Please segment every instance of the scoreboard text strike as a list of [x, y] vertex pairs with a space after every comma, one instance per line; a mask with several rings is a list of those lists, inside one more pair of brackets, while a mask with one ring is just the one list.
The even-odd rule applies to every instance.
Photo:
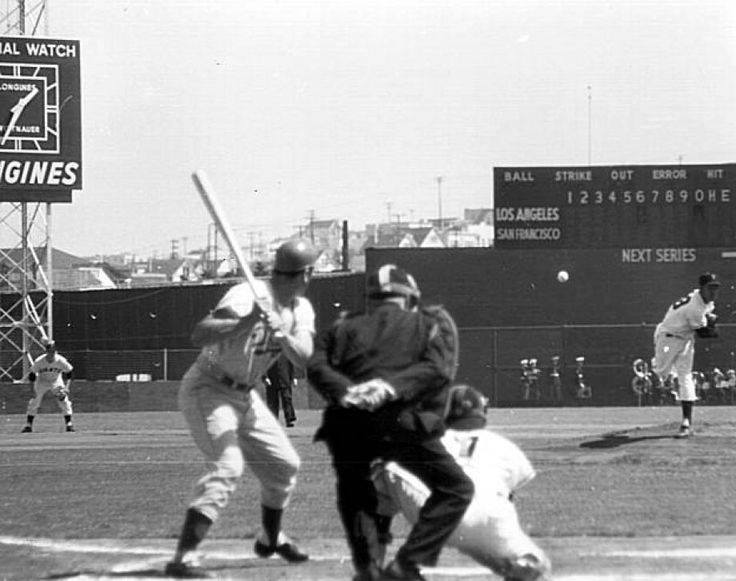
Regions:
[[570, 167], [501, 167], [494, 170], [495, 246], [502, 249], [531, 248], [654, 248], [683, 251], [699, 247], [735, 246], [736, 229], [736, 164], [708, 165], [598, 166]]

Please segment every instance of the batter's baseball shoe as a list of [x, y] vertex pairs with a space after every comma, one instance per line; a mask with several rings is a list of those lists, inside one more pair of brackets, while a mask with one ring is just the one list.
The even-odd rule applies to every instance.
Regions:
[[292, 542], [287, 537], [287, 541], [279, 544], [269, 545], [261, 541], [260, 539], [256, 540], [254, 547], [254, 551], [260, 558], [267, 558], [275, 554], [279, 555], [283, 559], [290, 563], [299, 563], [309, 560], [309, 555], [303, 552]]
[[200, 566], [181, 562], [173, 562], [173, 561], [166, 564], [164, 572], [165, 576], [173, 578], [193, 579], [204, 578], [212, 578], [211, 574]]
[[417, 567], [412, 565], [399, 563], [397, 560], [393, 560], [382, 572], [380, 579], [382, 581], [426, 581], [426, 577], [422, 576]]
[[66, 424], [66, 432], [75, 432], [75, 429], [72, 424], [68, 424], [67, 426]]
[[32, 427], [28, 425], [27, 425], [22, 429], [21, 433], [29, 433], [33, 431]]

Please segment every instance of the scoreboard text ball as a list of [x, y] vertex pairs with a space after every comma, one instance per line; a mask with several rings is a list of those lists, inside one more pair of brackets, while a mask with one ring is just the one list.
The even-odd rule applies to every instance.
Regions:
[[544, 167], [494, 167], [495, 246], [501, 249], [530, 248], [709, 247], [733, 246], [736, 229], [736, 164], [701, 165]]

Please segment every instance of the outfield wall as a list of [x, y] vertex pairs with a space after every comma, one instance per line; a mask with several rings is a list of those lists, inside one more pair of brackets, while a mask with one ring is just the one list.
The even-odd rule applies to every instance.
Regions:
[[[73, 380], [71, 394], [74, 411], [83, 413], [106, 412], [171, 411], [178, 411], [177, 396], [179, 381], [129, 382], [93, 382]], [[28, 401], [32, 394], [32, 386], [26, 383], [0, 383], [0, 413], [9, 414], [25, 414]], [[304, 410], [310, 406], [309, 397], [313, 400], [310, 404], [316, 407], [320, 406], [319, 398], [304, 385], [300, 385], [293, 393], [295, 408]], [[54, 397], [50, 393], [45, 396], [39, 413], [60, 413]]]

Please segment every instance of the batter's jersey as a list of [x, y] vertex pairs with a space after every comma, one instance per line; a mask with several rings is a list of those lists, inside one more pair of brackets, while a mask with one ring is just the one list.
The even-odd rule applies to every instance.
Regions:
[[56, 352], [52, 361], [48, 361], [46, 354], [42, 355], [35, 359], [30, 369], [36, 376], [35, 384], [41, 387], [46, 387], [51, 388], [58, 387], [62, 387], [64, 384], [62, 373], [68, 373], [72, 371], [73, 367], [65, 358]]
[[534, 478], [536, 473], [528, 458], [518, 446], [503, 436], [482, 428], [468, 430], [447, 429], [442, 438], [442, 442], [444, 446], [475, 484], [476, 496], [499, 494], [506, 497]]
[[[279, 345], [272, 337], [272, 333], [263, 320], [258, 319], [251, 328], [218, 343], [206, 345], [202, 348], [200, 359], [238, 383], [255, 386], [278, 356], [281, 350]], [[304, 331], [315, 335], [315, 313], [309, 300], [303, 297], [296, 297], [289, 306], [274, 305], [270, 288], [264, 281], [257, 280], [257, 291], [261, 297], [267, 297], [273, 308], [282, 319], [287, 333], [293, 335]], [[255, 303], [253, 293], [248, 283], [241, 283], [230, 288], [216, 306], [215, 310], [227, 308], [232, 310], [240, 317], [245, 317], [253, 311]]]
[[686, 296], [679, 299], [669, 307], [663, 319], [656, 328], [655, 337], [661, 333], [668, 333], [684, 339], [692, 339], [695, 329], [705, 326], [707, 322], [706, 314], [713, 312], [715, 306], [712, 301], [707, 303], [703, 300], [699, 289], [695, 289]]

